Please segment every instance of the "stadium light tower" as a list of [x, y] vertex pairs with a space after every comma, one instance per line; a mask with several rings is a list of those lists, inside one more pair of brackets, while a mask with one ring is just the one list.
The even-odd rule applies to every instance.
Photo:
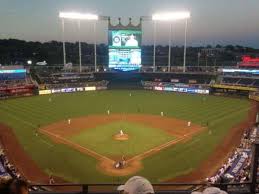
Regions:
[[[61, 12], [60, 11], [59, 16], [62, 20], [62, 30], [63, 36], [62, 34], [63, 44], [63, 48], [64, 66], [66, 63], [66, 57], [65, 40], [65, 23], [65, 19], [73, 19], [78, 21], [78, 29], [80, 34], [81, 24], [81, 20], [94, 20], [94, 21], [98, 20], [98, 15], [90, 14], [85, 14], [73, 12]], [[82, 69], [81, 54], [81, 44], [80, 35], [79, 38], [79, 70], [81, 73]], [[94, 57], [95, 70], [95, 72], [97, 68], [96, 67], [96, 40], [95, 40], [94, 41], [94, 51], [95, 59]], [[96, 33], [95, 30], [94, 28], [94, 33]], [[94, 35], [95, 38], [96, 39], [96, 35]]]
[[[190, 12], [186, 12], [178, 12], [160, 13], [152, 15], [152, 19], [154, 22], [154, 40], [155, 40], [156, 35], [156, 23], [157, 21], [166, 22], [170, 22], [169, 37], [169, 43], [168, 62], [168, 71], [170, 71], [171, 67], [171, 46], [172, 22], [174, 21], [181, 20], [185, 20], [185, 32], [184, 51], [184, 55], [183, 68], [183, 72], [185, 72], [186, 66], [186, 52], [187, 34], [187, 28], [188, 20], [190, 17]], [[153, 69], [155, 72], [155, 65], [156, 67], [155, 60], [155, 47], [156, 45], [154, 44], [154, 54], [153, 52], [154, 58], [153, 65]], [[156, 42], [154, 41], [154, 43]]]

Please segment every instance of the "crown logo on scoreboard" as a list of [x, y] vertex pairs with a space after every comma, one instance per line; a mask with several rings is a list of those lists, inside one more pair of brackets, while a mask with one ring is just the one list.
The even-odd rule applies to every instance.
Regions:
[[110, 17], [109, 16], [108, 21], [109, 29], [114, 29], [112, 30], [121, 29], [119, 30], [124, 29], [129, 29], [133, 30], [133, 29], [137, 30], [141, 30], [142, 28], [142, 18], [139, 19], [139, 23], [136, 25], [135, 26], [132, 22], [132, 18], [131, 17], [127, 19], [129, 19], [129, 21], [127, 25], [123, 25], [121, 22], [121, 17], [117, 18], [118, 22], [118, 24], [114, 25], [113, 26], [112, 21]]

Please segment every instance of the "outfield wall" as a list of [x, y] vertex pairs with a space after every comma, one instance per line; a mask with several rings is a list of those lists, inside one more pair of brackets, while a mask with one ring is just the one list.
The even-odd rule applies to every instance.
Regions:
[[93, 86], [89, 87], [85, 87], [69, 88], [62, 88], [58, 89], [44, 90], [39, 90], [39, 95], [55, 94], [58, 93], [72, 93], [76, 92], [91, 91], [101, 90], [105, 90], [108, 88], [105, 86], [101, 86], [95, 87], [97, 86]]
[[[208, 95], [210, 93], [209, 89], [201, 89], [189, 87], [166, 87], [156, 86], [154, 87], [143, 87], [143, 89], [150, 90], [160, 91], [173, 92], [185, 93], [196, 94], [204, 94]], [[39, 95], [43, 95], [59, 93], [70, 93], [88, 91], [106, 90], [109, 88], [105, 87], [97, 87], [93, 86], [91, 87], [87, 87], [69, 88], [56, 89], [48, 90], [39, 90]]]
[[210, 93], [209, 89], [201, 89], [189, 87], [170, 87], [156, 86], [152, 87], [148, 86], [145, 86], [144, 89], [149, 90], [161, 91], [172, 92], [186, 93], [195, 94], [204, 94], [208, 95]]

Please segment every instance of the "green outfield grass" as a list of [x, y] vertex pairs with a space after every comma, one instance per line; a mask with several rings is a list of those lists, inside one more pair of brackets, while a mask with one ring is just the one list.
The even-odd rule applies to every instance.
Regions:
[[[110, 177], [103, 174], [96, 169], [96, 160], [64, 145], [54, 143], [48, 137], [43, 135], [35, 136], [35, 130], [39, 125], [43, 126], [63, 119], [93, 114], [105, 114], [108, 109], [113, 113], [135, 113], [159, 115], [162, 110], [167, 117], [174, 117], [186, 120], [190, 120], [194, 123], [202, 125], [209, 121], [209, 130], [213, 132], [211, 135], [206, 131], [194, 137], [190, 141], [178, 144], [146, 159], [142, 162], [144, 167], [138, 174], [147, 177], [151, 182], [156, 182], [170, 178], [189, 172], [194, 169], [212, 153], [214, 148], [222, 141], [228, 130], [246, 118], [250, 105], [249, 100], [235, 99], [221, 97], [179, 94], [173, 93], [166, 93], [150, 91], [133, 91], [120, 90], [116, 91], [105, 91], [39, 96], [5, 100], [0, 101], [0, 121], [12, 127], [23, 147], [32, 158], [42, 169], [46, 171], [62, 177], [69, 181], [85, 183], [94, 183], [122, 181], [129, 177], [119, 178]], [[146, 143], [147, 142], [143, 142], [143, 147]], [[128, 93], [132, 94], [131, 98]]]
[[[69, 138], [71, 141], [88, 148], [98, 153], [109, 157], [118, 156], [132, 156], [136, 155], [167, 142], [168, 142], [174, 139], [172, 136], [160, 129], [151, 128], [139, 124], [122, 121], [115, 122], [105, 125], [99, 126], [95, 128], [85, 130], [85, 131], [78, 134]], [[119, 141], [113, 139], [113, 135], [118, 134], [121, 128], [125, 134], [129, 134], [129, 140], [125, 141]]]

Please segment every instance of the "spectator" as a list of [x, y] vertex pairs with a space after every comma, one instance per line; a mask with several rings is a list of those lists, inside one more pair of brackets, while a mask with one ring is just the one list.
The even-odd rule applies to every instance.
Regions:
[[29, 192], [29, 186], [27, 182], [23, 180], [19, 179], [16, 179], [12, 180], [9, 186], [9, 194], [28, 194]]
[[131, 178], [123, 185], [121, 185], [116, 189], [122, 193], [129, 194], [153, 194], [155, 193], [153, 187], [150, 182], [146, 179], [142, 177], [138, 176], [135, 176]]
[[29, 192], [29, 186], [27, 182], [23, 180], [19, 179], [11, 179], [7, 181], [1, 183], [0, 189], [0, 193], [3, 194], [28, 194]]
[[192, 194], [227, 194], [227, 192], [223, 191], [216, 187], [210, 187], [206, 188], [203, 192], [192, 192]]
[[3, 194], [8, 194], [8, 184], [7, 184], [9, 181], [9, 179], [5, 179], [1, 178], [0, 181], [0, 193]]

